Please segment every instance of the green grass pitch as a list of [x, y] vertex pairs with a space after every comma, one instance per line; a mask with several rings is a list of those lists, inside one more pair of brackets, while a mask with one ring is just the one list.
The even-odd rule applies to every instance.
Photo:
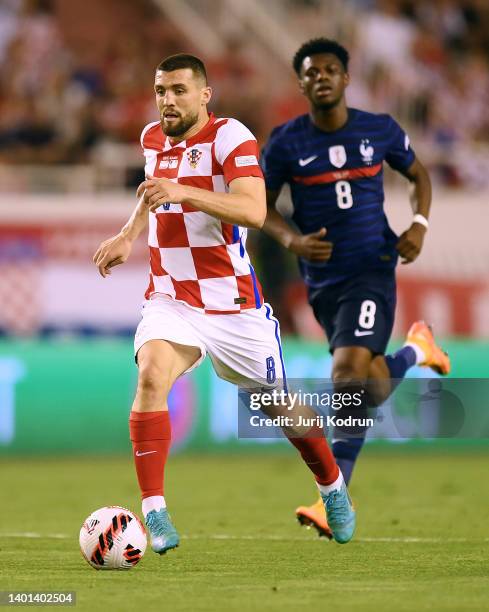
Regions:
[[166, 493], [170, 511], [182, 538], [181, 547], [160, 558], [148, 549], [140, 564], [129, 572], [96, 572], [85, 563], [78, 549], [78, 531], [88, 513], [103, 505], [119, 504], [141, 513], [131, 458], [68, 458], [3, 460], [1, 465], [0, 544], [1, 551], [0, 590], [76, 590], [78, 610], [140, 610], [198, 611], [327, 610], [336, 611], [487, 610], [489, 600], [487, 455], [477, 454], [377, 453], [367, 449], [359, 462], [351, 490], [359, 514], [355, 539], [344, 547], [320, 538], [296, 523], [293, 512], [296, 505], [314, 500], [314, 489], [308, 471], [293, 453], [213, 456], [180, 455], [171, 458], [167, 473]]

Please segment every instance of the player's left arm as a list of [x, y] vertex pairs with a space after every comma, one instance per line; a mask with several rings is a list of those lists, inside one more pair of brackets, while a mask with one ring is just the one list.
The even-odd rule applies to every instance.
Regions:
[[401, 172], [410, 182], [413, 186], [413, 190], [411, 199], [414, 215], [412, 224], [406, 231], [402, 233], [397, 244], [397, 250], [402, 259], [402, 264], [407, 264], [413, 262], [419, 255], [422, 249], [424, 240], [428, 225], [428, 221], [431, 204], [432, 194], [431, 181], [427, 170], [416, 157], [408, 169]]
[[251, 176], [233, 178], [229, 184], [229, 193], [212, 192], [208, 190], [176, 183], [168, 179], [150, 177], [138, 186], [138, 196], [143, 194], [150, 211], [154, 212], [158, 207], [167, 202], [178, 203], [184, 202], [199, 210], [228, 223], [258, 229], [263, 226], [266, 216], [266, 204], [265, 187], [263, 178]]

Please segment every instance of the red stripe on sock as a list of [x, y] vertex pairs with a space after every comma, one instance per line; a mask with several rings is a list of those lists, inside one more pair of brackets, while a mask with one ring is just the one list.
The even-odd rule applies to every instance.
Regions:
[[130, 437], [133, 448], [133, 454], [139, 485], [143, 499], [150, 496], [163, 495], [164, 485], [164, 470], [171, 442], [171, 423], [168, 411], [148, 412], [143, 413], [131, 411], [129, 421]]

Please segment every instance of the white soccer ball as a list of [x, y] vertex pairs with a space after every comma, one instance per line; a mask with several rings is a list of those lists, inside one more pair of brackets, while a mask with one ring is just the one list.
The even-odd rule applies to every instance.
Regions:
[[91, 566], [96, 569], [130, 569], [139, 562], [145, 552], [147, 544], [146, 532], [143, 525], [137, 515], [125, 508], [117, 506], [108, 506], [96, 510], [86, 519], [81, 528], [79, 539], [81, 551], [84, 557]]

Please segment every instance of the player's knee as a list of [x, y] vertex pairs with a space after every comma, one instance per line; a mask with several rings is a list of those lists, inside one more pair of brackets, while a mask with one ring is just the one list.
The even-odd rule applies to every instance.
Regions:
[[154, 363], [143, 363], [139, 365], [138, 386], [138, 393], [148, 397], [162, 398], [167, 396], [170, 386], [170, 379], [169, 374], [165, 369]]

